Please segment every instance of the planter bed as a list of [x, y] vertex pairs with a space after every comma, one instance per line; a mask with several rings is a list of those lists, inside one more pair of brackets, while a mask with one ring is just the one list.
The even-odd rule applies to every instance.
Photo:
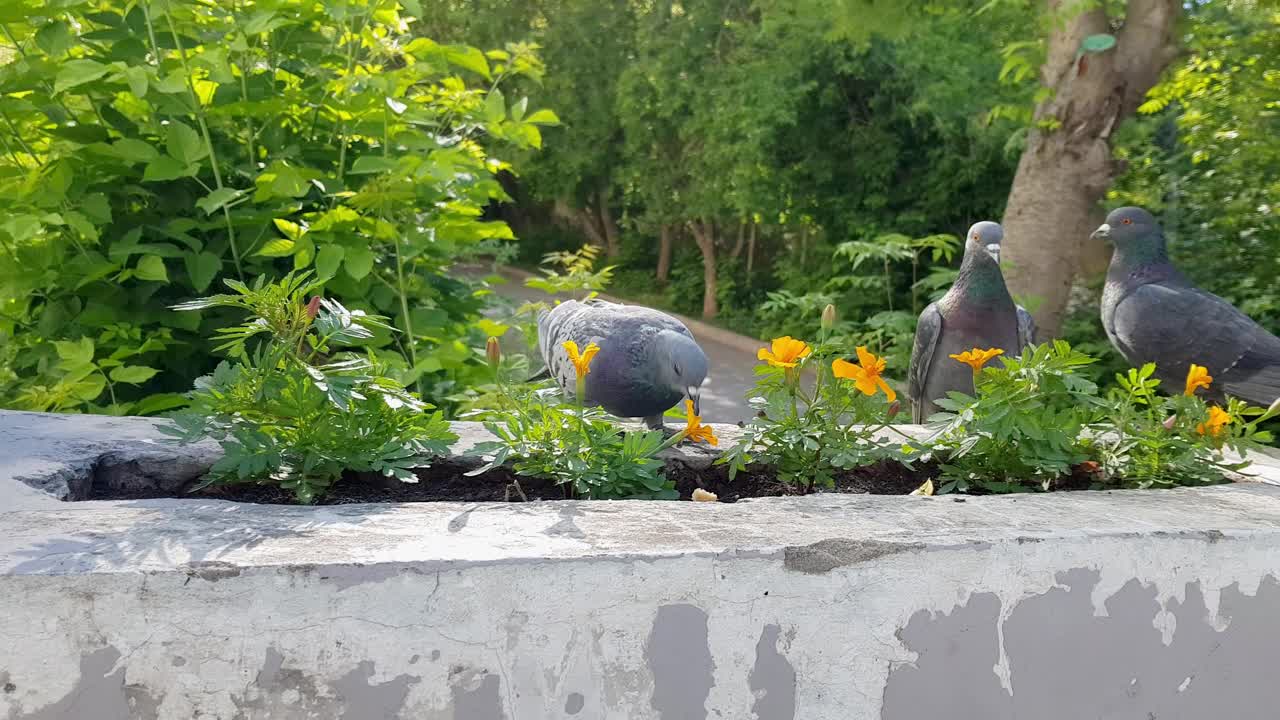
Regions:
[[[216, 461], [221, 451], [211, 442], [176, 446], [156, 430], [157, 419], [49, 415], [0, 412], [0, 431], [8, 430], [16, 439], [25, 433], [33, 437], [61, 436], [69, 426], [83, 429], [82, 442], [92, 442], [98, 432], [112, 433], [126, 443], [99, 456], [73, 476], [50, 483], [49, 478], [28, 479], [27, 483], [70, 501], [172, 498], [213, 499], [262, 504], [296, 504], [292, 493], [274, 486], [250, 484], [211, 486], [196, 490], [205, 471]], [[453, 447], [454, 454], [417, 471], [420, 482], [408, 483], [370, 473], [351, 473], [337, 483], [317, 504], [334, 505], [357, 503], [546, 501], [567, 499], [564, 488], [544, 479], [519, 476], [505, 467], [473, 476], [465, 475], [483, 464], [477, 457], [462, 455], [470, 446], [493, 438], [480, 424], [453, 423], [460, 440]], [[673, 481], [683, 501], [699, 488], [716, 494], [723, 503], [753, 498], [807, 495], [805, 488], [780, 482], [769, 468], [756, 466], [729, 481], [727, 467], [714, 464], [718, 449], [686, 443], [664, 452], [665, 476]], [[923, 464], [909, 468], [889, 461], [838, 473], [834, 488], [816, 488], [816, 494], [907, 495], [938, 475], [937, 465]], [[1090, 477], [1078, 474], [1056, 481], [1053, 490], [1089, 490]], [[732, 442], [740, 431], [736, 426], [716, 425], [722, 444]], [[919, 426], [897, 426], [916, 437], [925, 434]]]

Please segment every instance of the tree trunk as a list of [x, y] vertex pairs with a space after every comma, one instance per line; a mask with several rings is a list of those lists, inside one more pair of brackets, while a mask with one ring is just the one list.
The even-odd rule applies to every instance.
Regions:
[[708, 320], [713, 319], [718, 315], [717, 292], [717, 280], [715, 246], [715, 228], [713, 223], [695, 220], [687, 224], [701, 252], [704, 268], [704, 291], [702, 317]]
[[739, 258], [744, 247], [747, 235], [748, 221], [742, 220], [739, 225], [736, 241], [734, 246], [731, 252], [730, 257], [735, 260]]
[[[1042, 340], [1059, 336], [1072, 284], [1080, 274], [1101, 272], [1110, 253], [1088, 239], [1101, 220], [1100, 201], [1121, 169], [1112, 157], [1111, 141], [1121, 122], [1133, 115], [1145, 95], [1177, 52], [1173, 31], [1181, 6], [1178, 0], [1129, 0], [1125, 20], [1113, 49], [1100, 53], [1078, 53], [1084, 37], [1111, 32], [1105, 10], [1099, 8], [1072, 15], [1050, 33], [1045, 63], [1040, 70], [1041, 83], [1054, 94], [1036, 107], [1035, 121], [1017, 169], [1003, 218], [1007, 281], [1013, 295], [1036, 306], [1035, 317]], [[1045, 0], [1046, 14], [1071, 13], [1072, 0]]]
[[606, 256], [610, 258], [617, 258], [620, 253], [620, 245], [618, 228], [610, 210], [608, 194], [602, 190], [597, 195], [599, 218], [605, 240]]
[[572, 227], [577, 229], [585, 235], [589, 243], [602, 248], [607, 248], [606, 239], [594, 221], [593, 214], [589, 209], [576, 209], [563, 200], [558, 199], [553, 202], [552, 211], [553, 215]]
[[552, 211], [553, 215], [583, 233], [590, 243], [604, 249], [607, 257], [614, 258], [620, 254], [619, 232], [609, 207], [607, 194], [602, 191], [596, 194], [596, 206], [592, 207], [590, 203], [584, 208], [575, 208], [563, 199], [557, 199], [553, 204]]
[[749, 231], [747, 253], [746, 269], [748, 282], [749, 284], [753, 269], [756, 241], [756, 236], [757, 226], [753, 223]]
[[656, 279], [660, 284], [668, 283], [672, 257], [674, 229], [671, 225], [663, 223], [660, 227], [659, 248], [656, 275]]

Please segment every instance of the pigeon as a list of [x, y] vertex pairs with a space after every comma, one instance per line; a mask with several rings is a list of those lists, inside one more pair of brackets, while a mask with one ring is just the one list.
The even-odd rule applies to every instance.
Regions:
[[948, 357], [976, 348], [997, 348], [1012, 356], [1019, 355], [1022, 348], [1033, 341], [1036, 327], [1029, 313], [1015, 304], [1005, 284], [999, 264], [999, 248], [1004, 235], [1001, 225], [983, 220], [970, 228], [960, 269], [952, 286], [940, 299], [926, 307], [919, 317], [908, 375], [908, 394], [912, 401], [912, 420], [920, 424], [938, 410], [935, 400], [946, 397], [949, 391], [972, 392], [974, 388], [972, 368]]
[[642, 418], [650, 429], [662, 429], [664, 412], [686, 397], [692, 402], [694, 415], [700, 413], [700, 391], [708, 370], [707, 357], [684, 324], [669, 315], [649, 308], [612, 303], [596, 299], [584, 302], [566, 301], [541, 314], [538, 321], [540, 353], [552, 377], [567, 396], [575, 396], [577, 384], [576, 371], [564, 346], [565, 341], [574, 341], [582, 352], [593, 342], [600, 348], [586, 375], [584, 404], [601, 406], [610, 413], [623, 418]]
[[1107, 239], [1114, 248], [1101, 302], [1101, 317], [1108, 339], [1126, 360], [1136, 367], [1154, 361], [1157, 377], [1166, 388], [1181, 388], [1192, 363], [1205, 367], [1213, 379], [1207, 398], [1220, 404], [1226, 394], [1266, 407], [1280, 397], [1280, 338], [1266, 330], [1222, 298], [1193, 286], [1170, 261], [1162, 229], [1151, 213], [1135, 206], [1113, 210], [1092, 236]]

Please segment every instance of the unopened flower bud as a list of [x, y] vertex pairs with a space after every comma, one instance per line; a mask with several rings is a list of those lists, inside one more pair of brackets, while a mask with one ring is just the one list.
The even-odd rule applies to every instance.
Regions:
[[491, 367], [497, 367], [501, 360], [501, 352], [497, 337], [490, 336], [487, 340], [486, 347], [486, 358]]
[[901, 403], [899, 400], [895, 400], [890, 403], [887, 413], [887, 419], [891, 420], [898, 415], [901, 409]]
[[836, 309], [833, 304], [827, 304], [823, 311], [821, 318], [821, 327], [825, 330], [829, 330], [833, 328], [835, 324], [837, 315], [836, 313]]
[[314, 320], [318, 313], [321, 301], [321, 296], [314, 296], [309, 302], [306, 308], [306, 313], [309, 319]]
[[1176, 422], [1176, 415], [1171, 415], [1162, 423], [1163, 427], [1167, 430], [1173, 430]]
[[698, 502], [714, 502], [718, 501], [718, 496], [714, 493], [705, 490], [701, 488], [696, 488], [691, 495], [691, 500]]
[[1259, 422], [1267, 420], [1280, 415], [1280, 397], [1272, 403], [1258, 420]]

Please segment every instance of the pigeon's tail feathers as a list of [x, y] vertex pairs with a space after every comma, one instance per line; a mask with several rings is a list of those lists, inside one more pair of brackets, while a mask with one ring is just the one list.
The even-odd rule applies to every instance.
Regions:
[[[1248, 352], [1230, 369], [1222, 374], [1221, 387], [1229, 395], [1243, 399], [1255, 405], [1267, 407], [1280, 398], [1280, 347], [1272, 347], [1263, 352], [1252, 350]], [[1280, 346], [1280, 342], [1267, 344]]]
[[539, 372], [526, 379], [526, 382], [538, 382], [550, 378], [551, 374], [550, 368], [544, 366]]

